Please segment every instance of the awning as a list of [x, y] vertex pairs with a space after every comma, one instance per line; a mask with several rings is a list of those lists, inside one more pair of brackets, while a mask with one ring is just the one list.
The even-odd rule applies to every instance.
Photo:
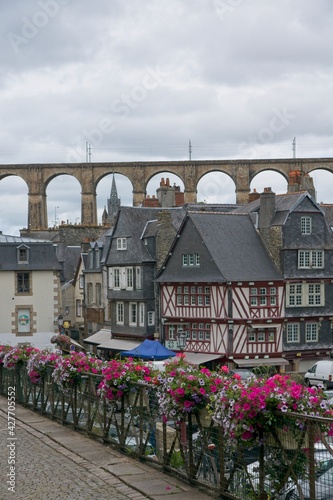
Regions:
[[262, 358], [258, 359], [234, 359], [234, 361], [238, 366], [243, 367], [249, 367], [273, 365], [288, 365], [289, 361], [284, 358]]
[[220, 358], [224, 355], [220, 354], [210, 354], [186, 352], [184, 352], [185, 356], [185, 360], [191, 363], [198, 365]]
[[101, 330], [91, 335], [85, 339], [84, 340], [85, 343], [92, 344], [100, 344], [106, 342], [106, 341], [111, 339], [111, 330], [103, 329], [101, 329]]
[[109, 340], [104, 342], [99, 345], [98, 344], [98, 349], [115, 350], [121, 351], [124, 350], [130, 350], [135, 348], [143, 342], [141, 341], [126, 340], [120, 339], [111, 339]]

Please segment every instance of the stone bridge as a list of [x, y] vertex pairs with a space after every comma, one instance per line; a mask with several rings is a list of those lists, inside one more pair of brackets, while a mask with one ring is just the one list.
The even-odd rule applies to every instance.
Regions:
[[317, 169], [324, 169], [333, 173], [333, 159], [327, 158], [311, 158], [309, 159], [228, 160], [180, 161], [117, 162], [56, 164], [22, 164], [0, 165], [0, 179], [13, 175], [21, 177], [26, 183], [28, 187], [28, 229], [33, 230], [46, 230], [48, 226], [46, 192], [49, 182], [57, 176], [66, 174], [74, 177], [79, 181], [81, 188], [81, 224], [85, 226], [97, 225], [97, 214], [96, 189], [99, 182], [104, 176], [112, 173], [125, 175], [131, 182], [133, 187], [133, 206], [140, 206], [145, 198], [147, 185], [151, 178], [157, 174], [170, 173], [177, 175], [182, 181], [184, 185], [184, 197], [185, 203], [196, 203], [197, 185], [201, 178], [209, 172], [221, 172], [230, 176], [234, 182], [236, 194], [236, 204], [247, 204], [251, 182], [258, 173], [271, 170], [278, 172], [289, 182], [289, 172], [297, 170], [306, 175]]

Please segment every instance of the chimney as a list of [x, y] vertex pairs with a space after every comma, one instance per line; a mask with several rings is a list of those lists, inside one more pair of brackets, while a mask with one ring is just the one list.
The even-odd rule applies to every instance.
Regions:
[[259, 223], [258, 226], [259, 229], [269, 228], [273, 220], [275, 212], [275, 194], [270, 187], [266, 187], [260, 195]]
[[253, 189], [253, 192], [249, 194], [248, 203], [249, 201], [249, 203], [254, 201], [260, 198], [260, 194], [255, 190], [257, 189]]
[[170, 210], [162, 210], [158, 212], [158, 217], [156, 239], [156, 259], [157, 269], [160, 269], [169, 251], [171, 245], [175, 237], [176, 233], [172, 223], [172, 219]]

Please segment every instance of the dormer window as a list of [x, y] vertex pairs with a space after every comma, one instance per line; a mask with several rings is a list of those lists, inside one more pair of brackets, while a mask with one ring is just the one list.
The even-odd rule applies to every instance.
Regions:
[[196, 267], [200, 266], [200, 255], [198, 254], [192, 253], [194, 254], [183, 254], [182, 257], [182, 266], [185, 267]]
[[127, 248], [127, 238], [117, 238], [117, 250], [126, 250]]
[[311, 217], [307, 216], [303, 216], [305, 217], [301, 217], [301, 234], [304, 235], [310, 235], [312, 232], [312, 221]]
[[17, 258], [18, 264], [27, 264], [29, 261], [29, 249], [27, 246], [23, 245], [17, 248]]

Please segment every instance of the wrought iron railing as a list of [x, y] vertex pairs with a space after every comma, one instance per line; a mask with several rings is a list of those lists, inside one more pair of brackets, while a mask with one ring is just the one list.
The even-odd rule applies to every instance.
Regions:
[[222, 427], [215, 425], [208, 415], [190, 414], [179, 426], [173, 422], [163, 422], [159, 415], [155, 386], [135, 384], [132, 391], [117, 401], [111, 402], [98, 396], [97, 391], [102, 376], [89, 374], [82, 375], [80, 382], [65, 391], [60, 390], [52, 377], [53, 366], [49, 366], [46, 374], [39, 384], [31, 384], [24, 364], [14, 369], [6, 369], [0, 365], [0, 392], [6, 397], [9, 388], [14, 387], [17, 402], [103, 442], [119, 447], [124, 452], [161, 466], [166, 471], [178, 476], [182, 480], [203, 486], [219, 498], [236, 500], [265, 499], [295, 500], [302, 499], [333, 498], [333, 453], [331, 438], [323, 431], [332, 420], [296, 415], [290, 417], [303, 420], [303, 430], [301, 435], [280, 434], [278, 425], [268, 435], [263, 428], [262, 434], [252, 446], [236, 445], [226, 436]]

